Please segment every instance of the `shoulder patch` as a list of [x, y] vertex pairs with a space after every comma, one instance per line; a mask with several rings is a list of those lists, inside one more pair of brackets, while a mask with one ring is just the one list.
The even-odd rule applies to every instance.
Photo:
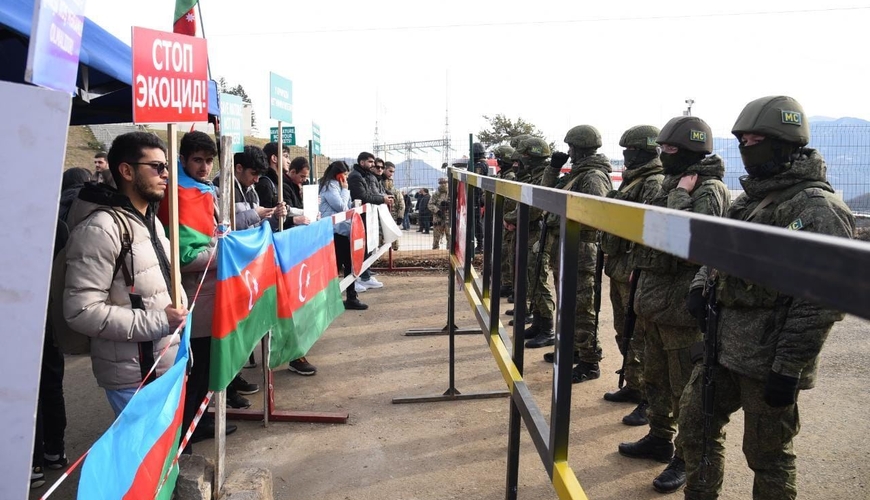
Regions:
[[799, 218], [789, 224], [787, 227], [788, 230], [792, 230], [796, 231], [801, 230], [804, 226], [803, 221]]
[[785, 110], [781, 110], [781, 120], [783, 124], [790, 124], [798, 126], [802, 125], [802, 116], [800, 112]]
[[706, 132], [697, 130], [690, 130], [690, 140], [697, 142], [706, 142], [707, 138]]
[[808, 188], [802, 192], [809, 198], [825, 198], [826, 191], [822, 189], [818, 188]]

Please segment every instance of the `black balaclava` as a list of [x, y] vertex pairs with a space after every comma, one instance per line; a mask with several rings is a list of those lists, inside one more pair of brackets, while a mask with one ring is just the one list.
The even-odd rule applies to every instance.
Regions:
[[625, 168], [630, 170], [646, 164], [655, 159], [658, 155], [656, 151], [645, 150], [641, 149], [636, 149], [632, 150], [626, 149], [623, 151], [624, 163]]
[[746, 171], [750, 177], [762, 179], [771, 177], [784, 171], [790, 167], [793, 156], [801, 148], [797, 145], [769, 137], [751, 146], [739, 145], [740, 154]]
[[679, 175], [685, 172], [691, 166], [701, 161], [707, 155], [703, 152], [695, 152], [680, 148], [677, 153], [670, 154], [662, 152], [660, 157], [665, 175]]

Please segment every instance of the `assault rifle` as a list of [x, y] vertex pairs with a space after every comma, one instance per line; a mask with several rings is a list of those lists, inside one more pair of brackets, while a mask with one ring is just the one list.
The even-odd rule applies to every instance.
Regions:
[[593, 303], [594, 309], [595, 311], [593, 347], [596, 351], [600, 352], [600, 348], [598, 338], [598, 330], [601, 305], [602, 275], [603, 275], [604, 261], [605, 255], [599, 242], [597, 246], [596, 263], [594, 275], [593, 292], [594, 292]]
[[629, 280], [629, 293], [628, 302], [625, 314], [622, 342], [620, 349], [623, 355], [622, 367], [616, 372], [619, 376], [618, 381], [618, 388], [622, 389], [624, 385], [626, 367], [629, 356], [630, 346], [634, 331], [637, 317], [634, 306], [635, 298], [640, 275], [640, 269], [636, 269], [632, 271]]
[[537, 287], [538, 278], [540, 275], [543, 264], [544, 247], [546, 244], [548, 233], [548, 226], [546, 222], [547, 217], [547, 213], [544, 212], [540, 222], [541, 229], [538, 244], [538, 251], [536, 257], [533, 279], [532, 284], [528, 298], [529, 303], [529, 307], [528, 311], [532, 311], [533, 302]]

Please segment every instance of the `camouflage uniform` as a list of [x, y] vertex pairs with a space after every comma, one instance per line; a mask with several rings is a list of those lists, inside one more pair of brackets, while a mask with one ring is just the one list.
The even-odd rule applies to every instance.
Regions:
[[439, 249], [441, 240], [444, 237], [446, 244], [449, 244], [448, 234], [450, 218], [448, 213], [449, 209], [450, 196], [446, 179], [441, 179], [446, 182], [439, 181], [439, 187], [435, 194], [431, 197], [429, 202], [428, 207], [433, 216], [433, 249]]
[[[596, 364], [603, 356], [595, 325], [594, 294], [594, 277], [597, 248], [597, 230], [589, 226], [581, 225], [577, 285], [577, 299], [574, 315], [574, 347], [579, 353], [579, 359], [585, 363]], [[559, 169], [548, 168], [543, 180], [543, 185], [573, 192], [604, 197], [614, 188], [609, 175], [612, 169], [609, 159], [601, 153], [584, 157], [573, 163], [571, 171], [559, 179]], [[546, 222], [549, 228], [545, 252], [553, 269], [554, 281], [558, 290], [560, 247], [560, 218], [554, 214], [548, 214]]]
[[[541, 263], [540, 272], [535, 276], [537, 253], [532, 250], [535, 244], [539, 242], [541, 233], [540, 224], [543, 217], [543, 212], [540, 208], [530, 207], [529, 212], [529, 233], [527, 244], [529, 248], [527, 266], [527, 289], [530, 296], [530, 312], [536, 318], [552, 323], [555, 304], [552, 292], [548, 284], [550, 257], [547, 248], [543, 249], [544, 253]], [[530, 172], [528, 184], [535, 185], [541, 185], [545, 173], [548, 169], [548, 160], [540, 158], [525, 158], [526, 169]]]
[[[502, 283], [505, 283], [505, 267], [507, 267], [508, 283], [513, 284], [513, 280], [516, 275], [515, 267], [516, 263], [516, 230], [511, 230], [505, 229], [504, 238], [502, 276]], [[517, 201], [506, 199], [504, 209], [504, 221], [509, 224], [515, 226], [517, 221]], [[530, 183], [531, 177], [529, 170], [524, 168], [513, 170], [508, 174], [514, 176], [512, 180], [522, 183]], [[511, 158], [516, 158], [519, 156], [515, 153]]]
[[[602, 248], [607, 256], [604, 272], [610, 279], [610, 292], [617, 346], [623, 350], [623, 337], [625, 326], [625, 314], [627, 310], [630, 290], [629, 277], [636, 266], [634, 262], [634, 251], [641, 250], [634, 243], [608, 233], [602, 233], [601, 238]], [[661, 161], [657, 158], [647, 163], [623, 172], [623, 180], [619, 189], [610, 193], [609, 197], [619, 200], [644, 204], [649, 203], [659, 190], [663, 179]], [[621, 352], [626, 357], [624, 374], [625, 387], [643, 392], [643, 370], [644, 334], [641, 322], [636, 322], [632, 335], [628, 352]]]
[[[390, 210], [391, 215], [394, 221], [395, 221], [401, 226], [404, 215], [404, 210], [405, 206], [404, 201], [404, 197], [400, 191], [394, 187], [394, 181], [391, 179], [384, 179], [383, 183], [387, 193], [392, 195], [394, 198], [394, 202]], [[392, 250], [399, 250], [399, 241], [397, 240], [392, 243]]]
[[[688, 479], [685, 494], [687, 499], [716, 499], [721, 488], [723, 478], [725, 426], [733, 413], [742, 407], [744, 412], [744, 434], [743, 449], [748, 465], [755, 473], [753, 495], [754, 500], [797, 498], [795, 456], [792, 441], [799, 431], [797, 396], [799, 390], [814, 387], [819, 353], [834, 323], [845, 317], [842, 313], [808, 301], [784, 295], [733, 276], [720, 274], [716, 292], [720, 307], [718, 367], [714, 370], [715, 394], [709, 457], [712, 463], [706, 469], [706, 483], [699, 482], [699, 465], [704, 437], [701, 392], [701, 365], [696, 367], [681, 400], [680, 425]], [[854, 219], [849, 208], [838, 198], [826, 180], [824, 159], [813, 149], [798, 147], [796, 158], [785, 170], [768, 177], [741, 176], [744, 192], [729, 209], [727, 218], [778, 227], [850, 238], [854, 231]], [[766, 391], [776, 375], [792, 380], [793, 405], [773, 406], [766, 401]], [[800, 108], [795, 100], [784, 97], [768, 97], [751, 102], [743, 112], [757, 111], [761, 105], [778, 105], [786, 110]], [[809, 141], [809, 128], [798, 117], [795, 124], [806, 132], [791, 141], [802, 147]], [[693, 289], [702, 286], [708, 271], [702, 267], [692, 285]], [[763, 130], [766, 140], [775, 139], [776, 130]], [[756, 211], [759, 205], [772, 194], [772, 203]], [[782, 123], [774, 123], [782, 130], [789, 132], [784, 117]], [[780, 109], [774, 109], [776, 122], [780, 121]], [[735, 135], [740, 136], [738, 119]]]
[[[516, 236], [516, 232], [505, 229], [503, 233], [501, 273], [501, 281], [502, 287], [512, 288], [513, 282], [513, 270], [511, 261], [515, 258]], [[516, 181], [516, 175], [513, 169], [504, 169], [499, 172], [499, 178], [506, 180]], [[505, 198], [503, 210], [504, 214], [508, 213], [516, 208], [516, 201]]]

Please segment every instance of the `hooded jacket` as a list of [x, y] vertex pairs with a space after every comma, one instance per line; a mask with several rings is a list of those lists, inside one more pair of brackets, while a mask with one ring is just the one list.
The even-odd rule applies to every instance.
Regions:
[[377, 175], [357, 164], [354, 164], [347, 180], [352, 201], [359, 199], [363, 204], [367, 203], [376, 204], [384, 204], [386, 192]]

